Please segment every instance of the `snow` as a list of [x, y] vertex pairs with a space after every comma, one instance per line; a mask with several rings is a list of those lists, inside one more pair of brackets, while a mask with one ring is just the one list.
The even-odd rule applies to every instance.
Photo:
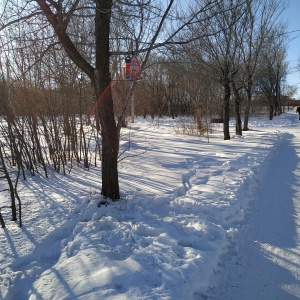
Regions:
[[119, 170], [122, 200], [101, 205], [99, 190], [101, 183], [99, 168], [92, 167], [88, 170], [74, 165], [70, 174], [50, 173], [48, 180], [41, 175], [30, 177], [19, 183], [19, 192], [23, 205], [23, 227], [9, 220], [9, 215], [3, 211], [7, 229], [0, 228], [0, 299], [10, 300], [75, 299], [108, 299], [112, 300], [153, 299], [250, 299], [259, 281], [253, 281], [253, 276], [261, 263], [262, 272], [256, 299], [284, 299], [267, 297], [274, 286], [287, 299], [296, 299], [300, 294], [299, 241], [300, 228], [299, 181], [300, 171], [295, 167], [300, 165], [300, 125], [295, 110], [283, 114], [270, 121], [265, 117], [251, 119], [249, 125], [250, 129], [240, 137], [233, 135], [235, 123], [231, 123], [232, 140], [224, 142], [221, 124], [215, 124], [209, 140], [203, 136], [178, 134], [179, 121], [170, 119], [148, 120], [138, 119], [122, 132], [121, 152], [127, 148], [120, 161]]
[[300, 205], [299, 201], [300, 191], [300, 168], [299, 127], [296, 126], [281, 144], [276, 150], [276, 154], [268, 168], [268, 175], [261, 185], [261, 189], [255, 202], [255, 208], [249, 216], [251, 220], [251, 226], [244, 233], [242, 242], [239, 248], [239, 252], [235, 258], [231, 268], [225, 269], [221, 288], [215, 290], [209, 299], [242, 299], [246, 300], [259, 299], [300, 299], [300, 293], [300, 221]]

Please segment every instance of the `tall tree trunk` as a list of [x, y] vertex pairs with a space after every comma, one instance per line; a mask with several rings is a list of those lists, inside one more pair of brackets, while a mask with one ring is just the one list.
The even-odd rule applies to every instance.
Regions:
[[231, 92], [229, 80], [225, 80], [223, 84], [224, 89], [224, 93], [223, 104], [224, 105], [223, 112], [223, 128], [224, 140], [230, 140], [229, 122], [230, 120], [230, 104], [229, 106], [230, 100]]
[[245, 106], [244, 115], [244, 119], [243, 130], [245, 131], [249, 130], [248, 123], [249, 123], [249, 119], [251, 104], [251, 91], [252, 87], [248, 85], [247, 89], [246, 90], [247, 97]]
[[115, 200], [120, 198], [118, 176], [118, 167], [117, 165], [119, 145], [119, 136], [114, 115], [113, 104], [111, 89], [111, 79], [109, 67], [109, 43], [110, 21], [112, 4], [112, 0], [96, 0], [96, 13], [95, 24], [96, 46], [96, 68], [94, 72], [96, 95], [98, 99], [97, 108], [101, 129], [102, 143], [102, 188], [101, 193], [105, 198], [107, 197]]
[[269, 120], [273, 120], [274, 114], [274, 105], [270, 103], [269, 106]]
[[232, 85], [234, 94], [234, 97], [235, 110], [236, 126], [236, 135], [242, 135], [242, 125], [240, 113], [240, 108], [241, 98], [238, 90], [234, 81], [233, 79]]
[[118, 164], [119, 136], [114, 116], [113, 107], [112, 95], [111, 90], [111, 85], [109, 84], [104, 92], [101, 93], [102, 90], [99, 83], [103, 82], [100, 78], [99, 80], [100, 75], [95, 70], [96, 86], [96, 90], [97, 96], [100, 95], [98, 98], [97, 108], [97, 112], [99, 116], [102, 141], [102, 187], [101, 194], [106, 198], [111, 198], [112, 200], [116, 200], [120, 198], [119, 190], [118, 173]]

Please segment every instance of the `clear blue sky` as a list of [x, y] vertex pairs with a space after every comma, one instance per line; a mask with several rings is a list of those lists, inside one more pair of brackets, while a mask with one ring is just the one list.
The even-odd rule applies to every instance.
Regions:
[[284, 22], [287, 22], [288, 26], [287, 31], [291, 32], [298, 31], [293, 33], [289, 33], [289, 38], [294, 40], [290, 41], [288, 45], [288, 54], [287, 59], [289, 63], [291, 69], [290, 73], [287, 78], [287, 84], [295, 86], [299, 89], [295, 97], [300, 100], [300, 72], [296, 71], [295, 68], [298, 58], [300, 58], [300, 0], [289, 0], [290, 4], [288, 8], [283, 12], [282, 18]]

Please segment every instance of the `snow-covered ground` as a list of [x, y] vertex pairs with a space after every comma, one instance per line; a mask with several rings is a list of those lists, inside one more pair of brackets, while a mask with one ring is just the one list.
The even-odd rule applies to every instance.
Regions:
[[[255, 298], [249, 296], [256, 288], [251, 281], [255, 270], [256, 257], [263, 253], [265, 266], [269, 268], [262, 276], [274, 285], [286, 295], [295, 298], [271, 298], [276, 299], [295, 299], [300, 296], [299, 287], [299, 260], [300, 208], [295, 209], [300, 190], [300, 164], [300, 122], [294, 110], [269, 121], [265, 118], [250, 119], [250, 129], [241, 137], [234, 136], [234, 123], [231, 128], [232, 140], [223, 141], [222, 125], [215, 125], [209, 140], [205, 137], [178, 134], [178, 120], [167, 119], [151, 121], [138, 120], [122, 132], [122, 149], [129, 147], [119, 165], [122, 200], [99, 206], [100, 169], [93, 167], [88, 171], [75, 165], [69, 175], [52, 172], [47, 180], [41, 176], [29, 177], [19, 185], [19, 193], [23, 203], [23, 227], [9, 220], [5, 214], [7, 229], [0, 228], [0, 299], [10, 300], [101, 299], [151, 299], [178, 300], [187, 299], [265, 299], [263, 282]], [[273, 269], [285, 272], [293, 282], [272, 281]], [[283, 220], [288, 224], [273, 227], [274, 217], [270, 213], [277, 204], [276, 214], [279, 220]], [[240, 286], [249, 294], [232, 298]], [[251, 248], [246, 241], [260, 236], [261, 240], [251, 240]], [[260, 235], [255, 234], [265, 228], [269, 231]], [[246, 259], [249, 250], [253, 258]]]

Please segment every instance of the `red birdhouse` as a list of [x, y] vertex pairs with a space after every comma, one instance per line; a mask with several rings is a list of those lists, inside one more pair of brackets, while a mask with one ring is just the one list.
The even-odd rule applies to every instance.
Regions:
[[134, 54], [131, 56], [126, 56], [125, 58], [125, 62], [123, 67], [124, 77], [127, 80], [139, 80], [140, 78], [140, 63], [136, 56]]

